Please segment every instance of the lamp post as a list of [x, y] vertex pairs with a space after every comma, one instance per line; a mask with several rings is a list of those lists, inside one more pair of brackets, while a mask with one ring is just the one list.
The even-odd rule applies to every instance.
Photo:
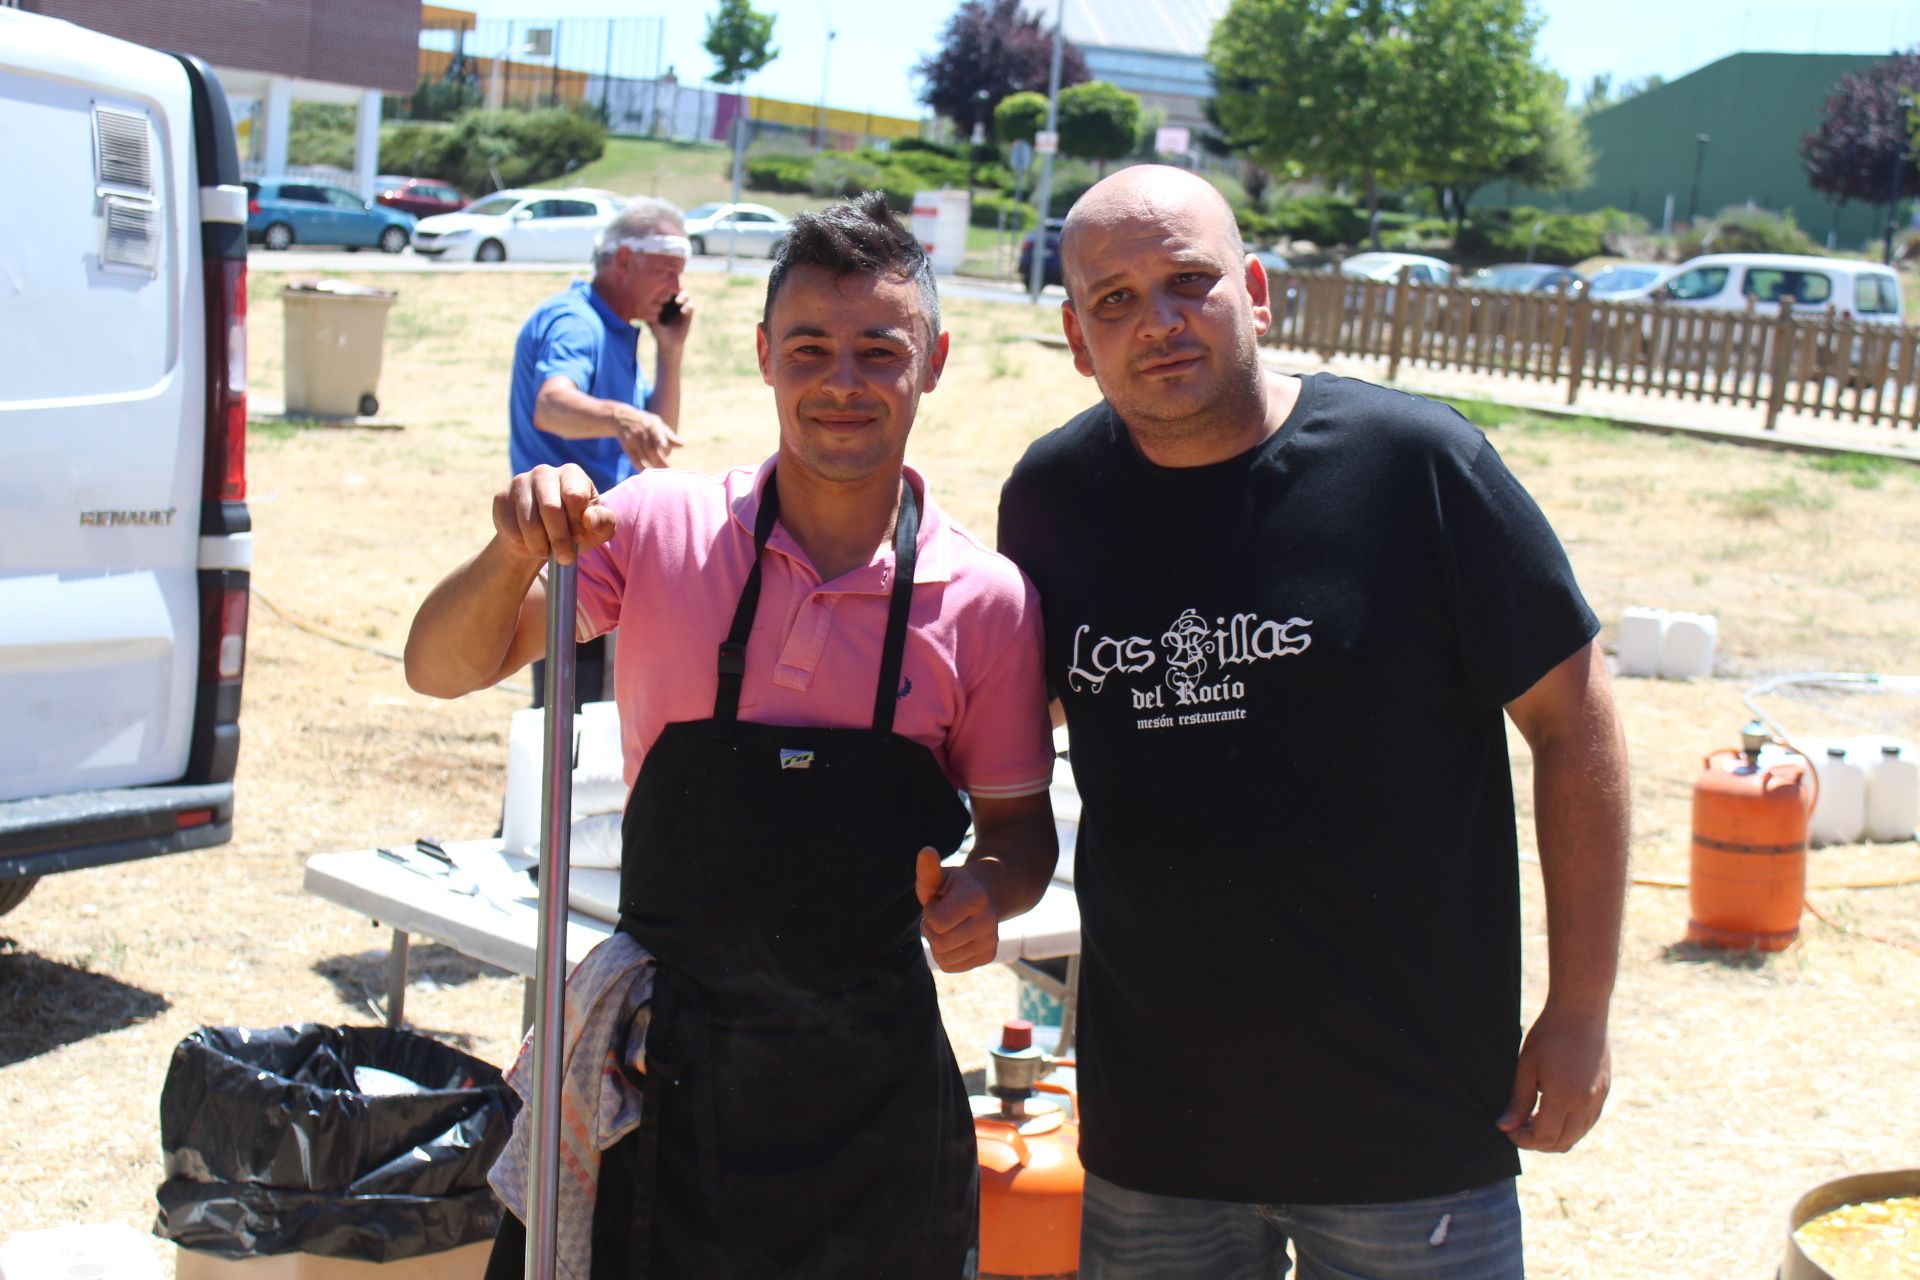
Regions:
[[1701, 176], [1706, 148], [1711, 138], [1705, 131], [1695, 134], [1696, 152], [1687, 216], [1687, 222], [1690, 228], [1696, 216]]
[[[1054, 150], [1050, 148], [1043, 152], [1042, 173], [1037, 195], [1037, 225], [1030, 265], [1029, 286], [1030, 301], [1037, 303], [1043, 288], [1046, 253], [1047, 218], [1051, 193]], [[1058, 102], [1062, 65], [1064, 0], [1057, 1], [1050, 65], [1046, 132], [1054, 136], [1058, 126]]]
[[830, 26], [826, 32], [826, 39], [823, 56], [822, 85], [817, 112], [814, 145], [818, 148], [823, 146], [826, 132], [825, 117], [825, 104], [828, 92], [830, 59], [832, 43], [837, 34]]
[[1893, 248], [1902, 175], [1907, 163], [1908, 144], [1906, 121], [1916, 101], [1913, 96], [1900, 96], [1895, 99], [1895, 117], [1893, 123], [1897, 141], [1893, 151], [1888, 193], [1888, 204], [1882, 264], [1891, 266], [1893, 261]]

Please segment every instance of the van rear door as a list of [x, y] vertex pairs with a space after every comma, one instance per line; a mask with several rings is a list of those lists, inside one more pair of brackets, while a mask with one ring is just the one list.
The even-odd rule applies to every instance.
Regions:
[[246, 202], [225, 95], [207, 67], [52, 19], [0, 6], [0, 149], [18, 186], [0, 213], [0, 585], [0, 912], [19, 902], [37, 875], [210, 845], [230, 838], [251, 541], [244, 495]]

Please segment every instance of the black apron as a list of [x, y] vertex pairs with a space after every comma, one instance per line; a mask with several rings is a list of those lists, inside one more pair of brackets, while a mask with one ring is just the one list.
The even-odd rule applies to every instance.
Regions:
[[647, 1044], [646, 1121], [604, 1162], [594, 1225], [596, 1277], [726, 1280], [736, 1277], [892, 1277], [937, 1280], [969, 1274], [977, 1235], [977, 1154], [967, 1097], [944, 1031], [919, 936], [914, 861], [923, 845], [951, 854], [965, 834], [969, 816], [929, 749], [892, 732], [914, 577], [919, 510], [911, 485], [903, 483], [888, 623], [871, 729], [798, 728], [738, 720], [745, 652], [761, 589], [760, 560], [778, 513], [776, 484], [769, 474], [755, 527], [755, 560], [718, 659], [719, 685], [712, 719], [669, 724], [648, 753], [624, 814], [620, 927], [652, 951], [658, 964]]

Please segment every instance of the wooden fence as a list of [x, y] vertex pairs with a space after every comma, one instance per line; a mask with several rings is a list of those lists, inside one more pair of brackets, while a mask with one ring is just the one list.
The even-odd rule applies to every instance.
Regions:
[[1861, 322], [1827, 313], [1795, 315], [1787, 298], [1776, 315], [1758, 313], [1751, 298], [1745, 311], [1714, 311], [1648, 302], [1615, 303], [1557, 294], [1513, 294], [1459, 287], [1377, 282], [1330, 275], [1280, 274], [1272, 277], [1274, 321], [1264, 343], [1319, 353], [1386, 359], [1388, 382], [1398, 378], [1402, 362], [1567, 382], [1567, 404], [1575, 404], [1583, 386], [1764, 408], [1767, 430], [1784, 410], [1896, 428], [1920, 429], [1920, 328]]

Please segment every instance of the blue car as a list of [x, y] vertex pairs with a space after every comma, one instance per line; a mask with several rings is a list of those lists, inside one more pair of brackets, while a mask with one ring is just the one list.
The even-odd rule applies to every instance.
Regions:
[[[1044, 224], [1044, 246], [1043, 285], [1061, 285], [1063, 281], [1059, 249], [1059, 239], [1065, 220], [1060, 218], [1047, 218]], [[1035, 234], [1029, 231], [1019, 244], [1018, 277], [1022, 282], [1030, 281]]]
[[408, 247], [416, 220], [413, 215], [369, 202], [343, 188], [305, 180], [271, 179], [245, 183], [248, 193], [248, 240], [272, 250], [284, 250], [295, 244], [341, 246], [349, 248], [376, 247], [387, 253], [398, 253]]

